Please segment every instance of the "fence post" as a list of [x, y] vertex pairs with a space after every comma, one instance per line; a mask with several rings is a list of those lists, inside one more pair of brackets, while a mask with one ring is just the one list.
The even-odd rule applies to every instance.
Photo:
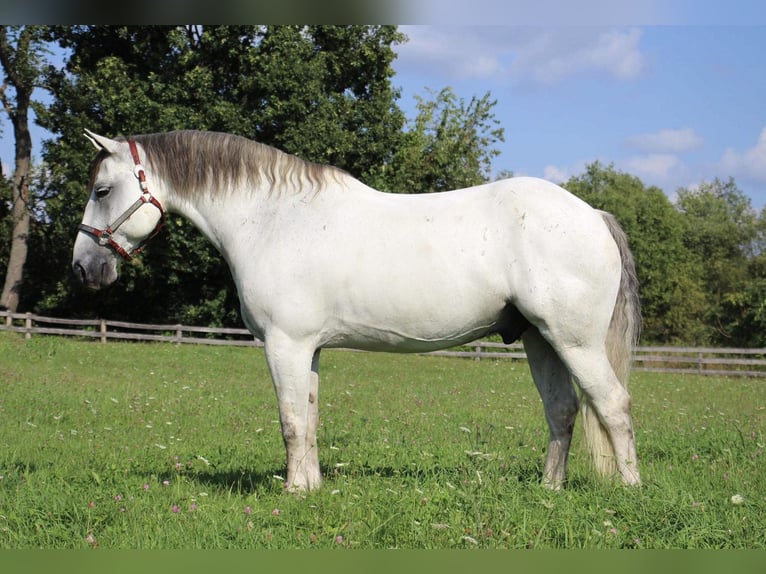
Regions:
[[25, 339], [30, 339], [32, 334], [32, 324], [31, 313], [27, 312], [25, 315]]
[[182, 340], [182, 327], [181, 323], [176, 325], [175, 340], [176, 344], [180, 345]]
[[100, 335], [100, 341], [102, 344], [106, 344], [107, 340], [107, 336], [106, 335], [107, 331], [107, 327], [106, 322], [104, 319], [100, 319], [99, 329]]
[[481, 359], [482, 351], [482, 347], [481, 342], [477, 342], [476, 346], [475, 347], [475, 353], [476, 353], [475, 357], [475, 361], [480, 361]]

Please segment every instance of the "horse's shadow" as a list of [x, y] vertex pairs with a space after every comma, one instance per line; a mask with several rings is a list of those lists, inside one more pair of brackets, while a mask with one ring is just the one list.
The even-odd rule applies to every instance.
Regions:
[[[209, 489], [224, 491], [246, 495], [255, 492], [278, 492], [284, 489], [285, 468], [276, 466], [261, 470], [236, 469], [226, 470], [208, 470], [190, 473], [186, 475]], [[420, 482], [433, 479], [435, 471], [439, 476], [438, 481], [460, 484], [468, 475], [473, 475], [473, 471], [465, 465], [456, 465], [425, 470], [420, 468], [385, 466], [361, 466], [357, 468], [350, 467], [339, 473], [337, 468], [323, 465], [321, 471], [325, 487], [342, 477], [361, 478], [372, 476], [386, 482], [391, 480], [402, 479]], [[535, 465], [525, 465], [509, 469], [503, 476], [507, 484], [528, 485], [540, 485], [542, 481], [542, 469]], [[579, 490], [587, 487], [587, 481], [575, 478], [567, 481], [566, 487]], [[172, 479], [173, 475], [169, 473], [163, 479]]]
[[[211, 490], [224, 491], [245, 495], [258, 492], [278, 491], [284, 489], [285, 468], [274, 467], [266, 470], [253, 470], [241, 469], [188, 472], [186, 476]], [[165, 476], [159, 476], [160, 480], [172, 480], [176, 475], [167, 472]]]

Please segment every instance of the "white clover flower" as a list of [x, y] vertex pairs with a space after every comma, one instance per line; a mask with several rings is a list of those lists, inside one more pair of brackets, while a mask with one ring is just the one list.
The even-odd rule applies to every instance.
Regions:
[[744, 503], [744, 498], [742, 495], [738, 494], [733, 494], [735, 495], [732, 495], [730, 500], [732, 504], [736, 505], [740, 505]]

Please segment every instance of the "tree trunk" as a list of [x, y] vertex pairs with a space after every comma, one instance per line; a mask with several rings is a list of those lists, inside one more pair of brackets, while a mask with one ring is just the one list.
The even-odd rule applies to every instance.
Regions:
[[[13, 195], [12, 216], [13, 226], [10, 253], [3, 290], [0, 296], [0, 308], [4, 308], [15, 313], [18, 309], [23, 277], [23, 272], [27, 257], [30, 225], [29, 194], [28, 182], [31, 163], [31, 142], [28, 129], [22, 130], [26, 132], [26, 146], [20, 143], [19, 135], [14, 120], [14, 130], [16, 134], [16, 156], [13, 187]], [[24, 152], [21, 148], [27, 148]]]
[[[34, 82], [28, 75], [18, 73], [12, 64], [19, 61], [17, 57], [11, 58], [11, 50], [7, 41], [6, 27], [3, 28], [0, 40], [0, 59], [7, 76], [16, 91], [16, 105], [12, 107], [5, 94], [5, 84], [3, 87], [2, 100], [13, 126], [15, 141], [15, 160], [12, 195], [12, 218], [13, 226], [10, 252], [4, 287], [0, 299], [0, 308], [5, 308], [15, 313], [18, 309], [25, 263], [27, 258], [30, 223], [29, 181], [30, 177], [32, 144], [28, 121], [28, 114]], [[16, 55], [28, 59], [31, 33], [27, 27], [21, 34]]]

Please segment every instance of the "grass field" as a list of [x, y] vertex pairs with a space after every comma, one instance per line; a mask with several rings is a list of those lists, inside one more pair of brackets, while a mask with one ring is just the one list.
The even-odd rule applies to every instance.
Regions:
[[320, 393], [320, 459], [326, 479], [323, 489], [300, 497], [283, 492], [284, 456], [275, 399], [261, 350], [248, 349], [121, 343], [100, 344], [44, 337], [27, 340], [0, 332], [0, 548], [684, 548], [764, 548], [766, 544], [766, 467], [763, 453], [766, 436], [766, 381], [637, 373], [631, 383], [637, 439], [644, 486], [634, 489], [600, 483], [592, 476], [576, 432], [566, 489], [553, 493], [539, 486], [547, 435], [540, 401], [524, 363], [335, 351], [323, 353]]

